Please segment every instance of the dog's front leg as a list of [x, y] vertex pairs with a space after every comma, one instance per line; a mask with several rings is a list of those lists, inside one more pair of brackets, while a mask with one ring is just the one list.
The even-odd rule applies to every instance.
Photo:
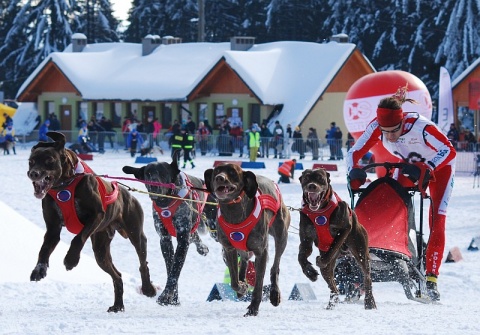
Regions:
[[168, 274], [167, 282], [164, 290], [158, 298], [157, 303], [161, 305], [179, 305], [178, 294], [178, 282], [181, 271], [183, 267], [188, 250], [190, 242], [189, 240], [190, 236], [189, 230], [184, 229], [180, 231], [177, 230], [177, 247], [173, 257]]
[[61, 226], [59, 224], [48, 227], [44, 237], [44, 241], [40, 249], [38, 257], [37, 263], [30, 276], [30, 281], [38, 281], [46, 277], [49, 264], [49, 258], [51, 254], [56, 247], [60, 239]]
[[299, 229], [300, 241], [298, 257], [298, 261], [301, 267], [304, 274], [314, 283], [318, 278], [319, 273], [317, 271], [313, 266], [311, 262], [308, 261], [308, 257], [312, 254], [314, 241], [312, 237], [316, 235], [315, 229], [310, 222], [310, 220], [302, 212], [301, 214], [300, 225]]
[[330, 310], [334, 308], [339, 302], [339, 292], [335, 282], [334, 275], [335, 261], [333, 260], [325, 267], [321, 268], [321, 273], [330, 290], [330, 296], [329, 301], [326, 307], [326, 309]]
[[267, 248], [261, 253], [255, 252], [255, 269], [256, 277], [254, 289], [252, 293], [252, 300], [250, 304], [247, 309], [247, 313], [244, 315], [245, 317], [250, 316], [258, 316], [259, 306], [262, 299], [263, 289], [263, 285], [266, 268], [267, 263], [268, 253]]
[[246, 283], [239, 281], [238, 257], [237, 250], [230, 246], [228, 249], [224, 247], [225, 261], [229, 270], [231, 281], [231, 286], [234, 291], [237, 292], [237, 297], [242, 298], [240, 297], [244, 296], [247, 292], [248, 287]]
[[200, 255], [205, 256], [207, 255], [209, 251], [208, 246], [203, 243], [198, 233], [198, 231], [193, 232], [190, 237], [192, 242], [195, 244], [196, 248], [197, 251]]
[[93, 222], [89, 225], [85, 225], [81, 232], [72, 239], [70, 247], [64, 259], [64, 264], [67, 270], [71, 270], [78, 265], [80, 258], [80, 254], [88, 238], [95, 232], [95, 228], [99, 227], [101, 223], [105, 216], [105, 212], [102, 210], [95, 216], [94, 220], [86, 222]]

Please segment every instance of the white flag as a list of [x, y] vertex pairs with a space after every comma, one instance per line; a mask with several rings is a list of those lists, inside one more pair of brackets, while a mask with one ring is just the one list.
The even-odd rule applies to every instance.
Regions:
[[454, 123], [453, 110], [453, 106], [452, 89], [450, 76], [446, 68], [442, 67], [440, 69], [439, 92], [438, 117], [437, 123], [440, 129], [446, 134], [449, 130], [450, 124]]

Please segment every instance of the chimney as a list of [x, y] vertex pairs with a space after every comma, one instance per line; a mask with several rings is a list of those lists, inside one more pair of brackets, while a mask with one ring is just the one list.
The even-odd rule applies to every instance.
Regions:
[[162, 43], [165, 45], [174, 44], [178, 44], [182, 43], [182, 39], [178, 37], [168, 36], [164, 36], [162, 39]]
[[255, 37], [245, 37], [238, 36], [234, 37], [231, 37], [230, 41], [231, 45], [231, 50], [240, 51], [246, 51], [248, 50], [254, 45], [255, 41]]
[[148, 34], [142, 40], [142, 56], [145, 56], [151, 54], [162, 42], [159, 36], [158, 35], [154, 35]]
[[349, 37], [348, 35], [344, 33], [340, 33], [340, 34], [333, 35], [330, 37], [330, 41], [334, 41], [340, 43], [348, 43]]
[[82, 33], [76, 33], [72, 35], [72, 52], [82, 52], [85, 47], [87, 43], [87, 36]]

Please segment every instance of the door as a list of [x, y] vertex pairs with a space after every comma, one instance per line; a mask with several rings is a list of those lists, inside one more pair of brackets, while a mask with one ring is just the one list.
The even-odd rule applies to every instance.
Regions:
[[61, 130], [65, 130], [68, 131], [72, 130], [72, 106], [70, 105], [60, 105], [60, 118]]

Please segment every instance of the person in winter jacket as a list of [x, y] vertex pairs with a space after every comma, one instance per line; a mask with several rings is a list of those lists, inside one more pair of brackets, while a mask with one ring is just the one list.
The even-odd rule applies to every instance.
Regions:
[[141, 148], [141, 147], [144, 142], [144, 140], [136, 128], [134, 128], [129, 132], [127, 140], [127, 146], [129, 149], [131, 157], [134, 157], [137, 152], [137, 149]]
[[250, 158], [250, 162], [255, 162], [258, 154], [258, 152], [260, 145], [260, 129], [256, 123], [252, 125], [251, 130], [248, 134], [249, 142]]
[[431, 206], [429, 220], [430, 234], [426, 250], [426, 262], [427, 292], [432, 300], [439, 300], [440, 296], [437, 286], [437, 279], [442, 261], [445, 245], [445, 230], [447, 209], [454, 182], [456, 152], [451, 142], [436, 124], [417, 113], [403, 111], [402, 104], [406, 102], [416, 103], [415, 101], [406, 98], [407, 88], [405, 87], [398, 90], [395, 95], [380, 100], [376, 113], [377, 117], [368, 124], [364, 132], [349, 151], [347, 157], [347, 167], [349, 183], [352, 189], [357, 189], [365, 182], [366, 176], [365, 172], [357, 167], [359, 160], [375, 145], [380, 145], [399, 160], [409, 164], [408, 180], [402, 173], [398, 173], [398, 180], [403, 186], [409, 182], [414, 181], [424, 197], [426, 188], [430, 190]]
[[194, 149], [195, 139], [195, 137], [193, 133], [191, 133], [184, 128], [182, 128], [181, 132], [183, 136], [182, 146], [183, 150], [184, 158], [184, 163], [182, 168], [186, 168], [186, 164], [189, 162], [190, 163], [192, 168], [196, 168], [195, 167], [191, 154]]
[[318, 160], [319, 156], [319, 142], [317, 132], [315, 128], [311, 127], [310, 126], [309, 131], [309, 132], [307, 136], [307, 146], [311, 148], [312, 154], [312, 160]]
[[269, 156], [269, 152], [270, 142], [273, 135], [272, 133], [266, 125], [265, 123], [262, 123], [260, 132], [261, 144], [261, 157], [265, 157], [268, 158]]
[[4, 146], [4, 154], [10, 155], [10, 148], [16, 156], [15, 142], [16, 144], [15, 134], [15, 130], [13, 126], [13, 122], [8, 122], [5, 129], [2, 130], [1, 135], [3, 138], [5, 143]]
[[283, 163], [278, 169], [278, 173], [280, 176], [278, 183], [290, 183], [290, 179], [294, 179], [294, 172], [296, 164], [296, 159], [291, 159], [293, 160], [288, 160]]
[[39, 141], [43, 141], [47, 142], [48, 140], [48, 138], [46, 134], [49, 131], [50, 121], [48, 118], [42, 125], [39, 130]]

